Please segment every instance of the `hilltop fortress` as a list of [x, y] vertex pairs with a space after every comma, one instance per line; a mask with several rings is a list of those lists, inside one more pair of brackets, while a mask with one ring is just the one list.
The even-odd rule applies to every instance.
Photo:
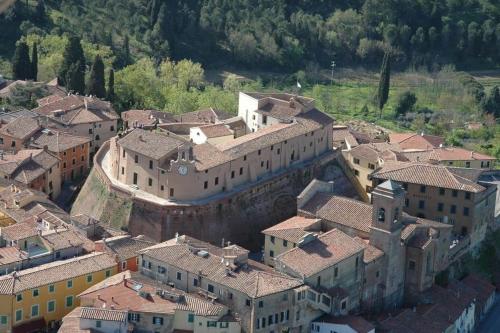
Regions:
[[168, 239], [177, 232], [189, 234], [210, 241], [219, 242], [223, 239], [249, 244], [253, 241], [251, 235], [295, 213], [295, 197], [320, 171], [321, 167], [334, 159], [332, 132], [333, 119], [315, 108], [313, 99], [287, 94], [239, 93], [238, 117], [229, 118], [224, 113], [211, 109], [198, 111], [175, 118], [163, 117], [161, 121], [151, 126], [152, 113], [143, 119], [137, 116], [148, 111], [132, 110], [126, 117], [126, 131], [104, 144], [94, 158], [94, 168], [73, 207], [73, 214], [84, 212], [118, 227], [127, 228], [132, 234], [145, 234], [158, 240]]

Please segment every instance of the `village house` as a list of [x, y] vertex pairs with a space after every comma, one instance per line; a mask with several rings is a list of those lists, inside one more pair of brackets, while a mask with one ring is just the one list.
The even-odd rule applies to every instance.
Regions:
[[90, 139], [90, 157], [96, 152], [103, 143], [116, 135], [119, 116], [114, 110], [109, 102], [103, 101], [93, 97], [89, 97], [74, 95], [68, 95], [63, 97], [59, 96], [50, 96], [40, 101], [38, 107], [32, 110], [40, 115], [41, 121], [44, 127], [54, 128], [72, 135], [82, 137], [86, 137]]
[[[240, 319], [243, 332], [278, 332], [287, 329], [295, 333], [303, 332], [309, 327], [311, 320], [321, 315], [325, 306], [322, 302], [320, 297], [306, 297], [312, 289], [305, 285], [299, 280], [274, 271], [263, 265], [248, 259], [248, 251], [236, 245], [231, 245], [221, 248], [184, 236], [178, 236], [176, 238], [140, 251], [140, 272], [158, 281], [189, 293], [199, 293], [220, 303], [232, 310], [233, 315]], [[312, 295], [320, 295], [323, 293], [315, 291]]]
[[128, 270], [133, 271], [138, 271], [139, 258], [138, 257], [138, 251], [151, 246], [156, 243], [147, 239], [141, 235], [134, 237], [128, 235], [122, 235], [106, 238], [95, 242], [95, 251], [106, 252], [116, 256], [118, 263], [119, 272]]
[[126, 129], [140, 128], [147, 129], [154, 129], [157, 125], [165, 123], [172, 123], [177, 122], [174, 115], [170, 113], [154, 110], [135, 110], [131, 110], [125, 111], [121, 113], [121, 118], [123, 122], [123, 128]]
[[[274, 249], [291, 235], [300, 239], [274, 258], [274, 265], [277, 270], [301, 279], [312, 288], [327, 291], [325, 297], [330, 297], [333, 301], [329, 312], [337, 315], [360, 309], [369, 312], [379, 308], [392, 308], [402, 303], [403, 299], [410, 300], [421, 292], [432, 286], [436, 274], [448, 267], [448, 252], [450, 248], [451, 226], [444, 224], [407, 215], [403, 211], [405, 191], [402, 187], [391, 181], [379, 185], [373, 192], [373, 205], [332, 194], [332, 184], [313, 180], [297, 198], [298, 216], [263, 231], [266, 239], [264, 251], [266, 260]], [[269, 239], [274, 236], [274, 243]]]
[[394, 144], [398, 144], [402, 150], [407, 151], [421, 151], [430, 150], [434, 148], [438, 148], [444, 144], [444, 138], [439, 136], [430, 135], [424, 134], [423, 132], [419, 134], [417, 133], [389, 133], [389, 143]]
[[186, 201], [201, 199], [251, 183], [294, 166], [313, 160], [332, 149], [332, 118], [314, 108], [313, 100], [307, 100], [306, 106], [301, 103], [302, 99], [296, 96], [284, 94], [250, 94], [240, 93], [240, 113], [247, 119], [255, 119], [255, 123], [247, 124], [246, 134], [238, 137], [232, 133], [229, 125], [221, 124], [194, 126], [190, 134], [193, 143], [181, 136], [167, 130], [152, 132], [137, 128], [120, 137], [111, 140], [109, 153], [111, 176], [119, 182], [136, 188], [167, 200]]
[[477, 293], [473, 290], [460, 282], [452, 282], [449, 286], [445, 288], [435, 285], [422, 296], [422, 302], [414, 307], [400, 310], [392, 313], [380, 321], [381, 328], [384, 332], [393, 333], [418, 333], [439, 332], [445, 333], [452, 332], [469, 333], [473, 332], [475, 325], [475, 310]]
[[49, 327], [54, 328], [61, 319], [79, 305], [76, 296], [93, 285], [117, 273], [117, 265], [113, 257], [105, 253], [94, 253], [70, 259], [51, 263], [9, 274], [0, 277], [0, 332], [4, 333], [28, 330], [28, 331], [39, 330]]
[[83, 177], [89, 172], [90, 157], [89, 152], [91, 139], [87, 137], [72, 135], [52, 129], [42, 129], [32, 136], [29, 145], [33, 148], [42, 148], [47, 147], [47, 150], [56, 155], [60, 160], [60, 171], [62, 184], [63, 183], [68, 180], [75, 180]]
[[23, 116], [14, 119], [8, 123], [1, 126], [0, 129], [0, 149], [6, 152], [16, 153], [20, 150], [24, 149], [31, 138], [41, 127], [38, 119], [31, 117], [27, 116]]
[[87, 333], [91, 332], [110, 333], [127, 333], [129, 330], [129, 325], [127, 320], [128, 312], [127, 310], [116, 310], [91, 307], [77, 307], [63, 318], [61, 327], [56, 331], [59, 333]]
[[179, 331], [225, 333], [241, 333], [240, 323], [232, 314], [231, 310], [210, 298], [193, 293], [187, 293], [183, 291], [138, 274], [134, 274], [127, 270], [109, 278], [90, 288], [79, 295], [80, 302], [83, 307], [98, 309], [107, 309], [127, 311], [128, 322], [133, 332], [150, 332], [167, 333]]
[[21, 150], [14, 154], [8, 154], [0, 153], [0, 177], [29, 188], [47, 193], [50, 199], [57, 198], [61, 190], [61, 183], [60, 162], [59, 158], [50, 152], [44, 146], [44, 149], [27, 149]]
[[454, 234], [464, 242], [470, 243], [470, 248], [476, 248], [485, 236], [488, 225], [494, 223], [494, 216], [496, 197], [496, 187], [478, 180], [483, 170], [473, 169], [448, 167], [415, 162], [411, 163], [400, 163], [386, 163], [372, 175], [374, 184], [380, 183], [389, 179], [399, 182], [407, 192], [403, 209], [409, 214], [415, 216], [445, 223], [453, 226]]

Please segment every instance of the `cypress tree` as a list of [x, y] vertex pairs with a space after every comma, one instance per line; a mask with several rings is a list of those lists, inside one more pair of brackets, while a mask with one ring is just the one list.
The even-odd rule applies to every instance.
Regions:
[[12, 65], [13, 69], [13, 78], [17, 80], [25, 80], [31, 78], [31, 65], [29, 57], [29, 50], [28, 46], [25, 41], [21, 41], [17, 43]]
[[96, 55], [94, 62], [93, 62], [87, 87], [87, 94], [96, 96], [103, 99], [106, 95], [105, 83], [104, 72], [104, 65], [100, 55]]
[[34, 43], [32, 51], [31, 64], [31, 78], [35, 81], [37, 81], [38, 67], [38, 60], [37, 45], [38, 44]]
[[129, 36], [127, 35], [125, 35], [123, 45], [124, 64], [124, 66], [126, 66], [130, 64], [130, 53], [129, 40]]
[[45, 5], [43, 0], [38, 0], [37, 4], [35, 8], [35, 18], [39, 23], [43, 23], [45, 19]]
[[380, 118], [382, 114], [382, 110], [388, 99], [390, 83], [390, 56], [388, 51], [385, 52], [383, 60], [381, 69], [380, 78], [377, 97], [377, 102], [380, 112]]
[[82, 47], [79, 38], [75, 36], [70, 37], [63, 54], [63, 62], [60, 69], [58, 77], [58, 81], [59, 85], [66, 86], [66, 79], [68, 75], [69, 68], [74, 64], [79, 63], [79, 70], [84, 77], [85, 69], [85, 59]]
[[66, 89], [70, 92], [81, 94], [84, 94], [85, 88], [85, 82], [84, 73], [81, 69], [81, 65], [79, 61], [72, 63], [66, 73], [66, 77], [65, 79], [66, 85]]
[[110, 69], [109, 74], [108, 81], [107, 100], [110, 102], [114, 102], [115, 97], [114, 86], [114, 70], [112, 69]]

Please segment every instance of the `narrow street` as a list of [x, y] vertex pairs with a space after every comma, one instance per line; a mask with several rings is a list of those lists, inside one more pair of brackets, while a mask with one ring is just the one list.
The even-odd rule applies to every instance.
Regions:
[[495, 303], [490, 311], [486, 317], [482, 320], [480, 324], [477, 328], [475, 332], [478, 333], [496, 333], [500, 332], [500, 298], [497, 292]]

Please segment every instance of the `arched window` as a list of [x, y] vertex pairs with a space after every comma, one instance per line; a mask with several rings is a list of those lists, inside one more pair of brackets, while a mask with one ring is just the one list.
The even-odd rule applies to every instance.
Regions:
[[399, 214], [399, 208], [397, 208], [399, 207], [395, 208], [394, 214], [394, 218], [393, 223], [397, 223], [398, 222]]
[[378, 221], [381, 222], [385, 222], [385, 209], [383, 208], [379, 208], [378, 213]]

